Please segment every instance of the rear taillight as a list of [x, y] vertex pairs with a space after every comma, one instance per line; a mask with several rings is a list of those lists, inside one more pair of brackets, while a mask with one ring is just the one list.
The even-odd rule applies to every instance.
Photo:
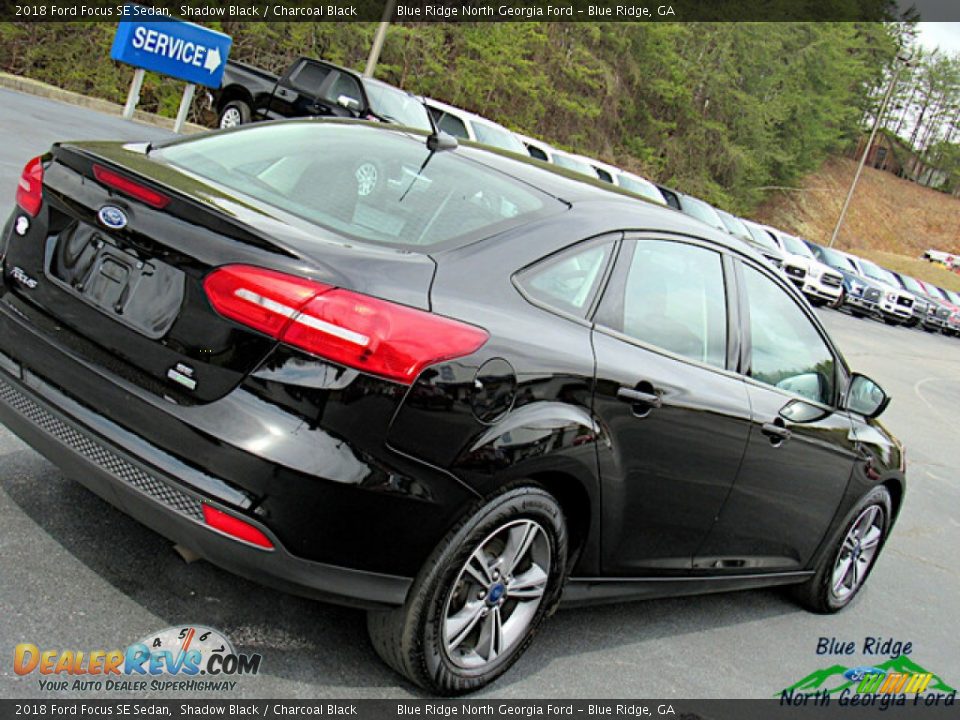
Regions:
[[346, 290], [259, 268], [244, 266], [228, 266], [212, 272], [203, 284], [213, 307], [226, 317], [265, 333], [283, 342], [340, 364], [410, 385], [424, 368], [436, 363], [471, 354], [482, 346], [490, 336], [483, 329], [423, 311]]
[[169, 197], [147, 186], [106, 168], [95, 164], [93, 170], [95, 178], [103, 184], [124, 194], [141, 201], [157, 209], [163, 209], [170, 201]]
[[44, 170], [41, 157], [35, 157], [26, 164], [18, 184], [16, 195], [16, 203], [21, 209], [32, 217], [37, 217], [43, 202], [42, 190]]
[[205, 523], [210, 527], [242, 541], [267, 549], [273, 549], [273, 544], [263, 532], [251, 524], [239, 518], [219, 510], [203, 503], [202, 509]]

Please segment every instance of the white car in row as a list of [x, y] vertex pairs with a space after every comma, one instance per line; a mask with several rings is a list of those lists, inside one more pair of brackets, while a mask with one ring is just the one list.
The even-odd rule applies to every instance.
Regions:
[[843, 276], [835, 270], [817, 259], [807, 245], [799, 238], [769, 226], [762, 226], [771, 236], [785, 254], [782, 267], [783, 272], [808, 298], [815, 305], [831, 304], [836, 305], [841, 301]]
[[476, 114], [431, 98], [422, 98], [439, 130], [460, 139], [466, 139], [535, 158], [584, 175], [593, 179], [609, 183], [664, 206], [666, 202], [655, 185], [645, 178], [591, 158], [562, 151], [534, 138], [514, 133], [505, 127]]

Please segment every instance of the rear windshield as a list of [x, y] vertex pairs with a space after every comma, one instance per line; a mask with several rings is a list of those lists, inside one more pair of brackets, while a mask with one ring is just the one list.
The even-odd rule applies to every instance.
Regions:
[[482, 122], [474, 121], [473, 124], [474, 131], [479, 142], [523, 155], [527, 154], [526, 148], [510, 131], [505, 128]]
[[233, 132], [214, 134], [157, 149], [150, 157], [273, 206], [345, 236], [388, 245], [427, 247], [489, 236], [527, 222], [540, 213], [562, 210], [565, 206], [553, 198], [463, 156], [456, 151], [429, 152], [423, 137], [372, 125], [309, 121], [256, 125]]

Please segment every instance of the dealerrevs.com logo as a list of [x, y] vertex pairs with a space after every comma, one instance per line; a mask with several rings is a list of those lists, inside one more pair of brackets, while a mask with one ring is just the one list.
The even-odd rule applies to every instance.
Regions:
[[237, 684], [235, 677], [255, 675], [259, 672], [262, 655], [237, 653], [231, 641], [217, 630], [201, 626], [168, 627], [122, 649], [103, 650], [43, 649], [32, 643], [19, 643], [14, 650], [14, 671], [19, 676], [38, 674], [39, 689], [47, 691], [118, 691], [122, 692], [157, 691], [233, 691]]

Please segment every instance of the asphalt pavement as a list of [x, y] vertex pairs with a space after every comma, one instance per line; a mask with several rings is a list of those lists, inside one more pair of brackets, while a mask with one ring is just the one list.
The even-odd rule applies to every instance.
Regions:
[[[894, 398], [883, 421], [907, 446], [909, 488], [901, 518], [864, 592], [849, 609], [835, 616], [816, 616], [799, 609], [780, 590], [756, 591], [562, 611], [548, 621], [528, 652], [507, 675], [476, 698], [768, 698], [814, 670], [834, 664], [874, 664], [886, 658], [864, 657], [859, 650], [868, 636], [912, 642], [911, 659], [953, 686], [960, 686], [960, 663], [954, 623], [960, 615], [960, 578], [956, 554], [960, 544], [960, 479], [954, 466], [960, 429], [960, 341], [825, 310], [819, 314], [853, 368], [878, 380]], [[235, 577], [204, 562], [187, 563], [162, 539], [72, 481], [0, 426], [0, 697], [50, 697], [80, 694], [40, 691], [37, 675], [16, 676], [11, 661], [16, 643], [29, 642], [48, 649], [120, 649], [158, 629], [181, 624], [201, 624], [221, 629], [243, 651], [263, 654], [261, 674], [242, 679], [232, 697], [345, 698], [421, 697], [420, 692], [386, 668], [368, 645], [363, 613], [288, 596]], [[170, 133], [53, 101], [0, 90], [0, 207], [6, 216], [23, 163], [60, 139], [159, 139]], [[856, 642], [858, 651], [852, 658], [817, 656], [816, 649], [821, 636]]]

